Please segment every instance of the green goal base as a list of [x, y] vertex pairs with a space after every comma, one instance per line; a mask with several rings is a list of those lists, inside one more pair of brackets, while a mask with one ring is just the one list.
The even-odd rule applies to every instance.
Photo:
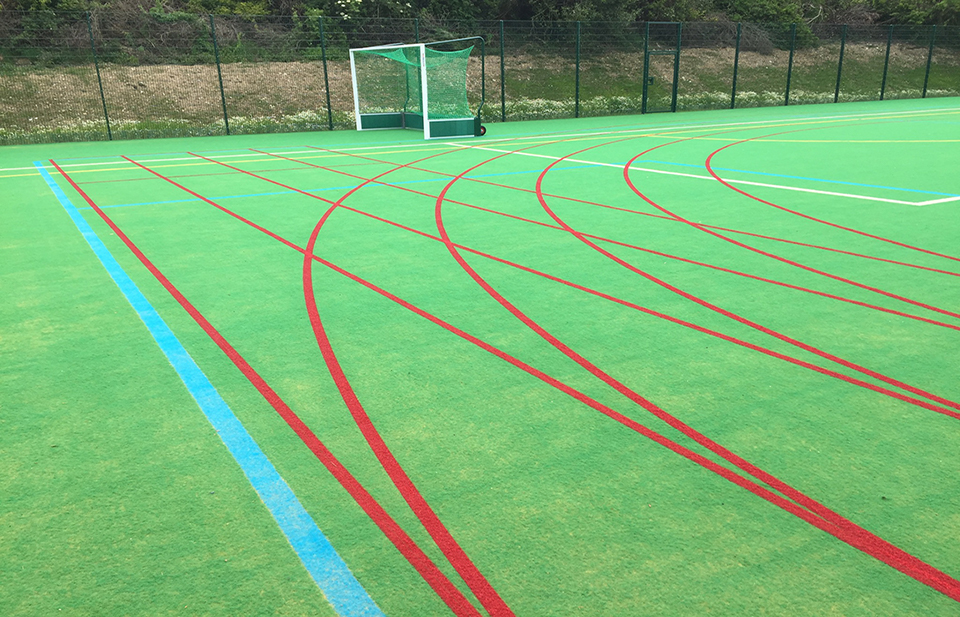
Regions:
[[[423, 130], [423, 114], [408, 112], [389, 112], [387, 113], [378, 113], [360, 114], [360, 130], [405, 128]], [[480, 119], [476, 117], [462, 118], [429, 120], [430, 138], [445, 138], [481, 135]]]

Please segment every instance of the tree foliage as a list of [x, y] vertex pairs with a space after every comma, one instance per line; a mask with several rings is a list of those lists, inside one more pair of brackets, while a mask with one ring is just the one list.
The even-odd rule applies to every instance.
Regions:
[[106, 9], [127, 12], [175, 12], [251, 15], [265, 14], [280, 15], [320, 14], [333, 17], [364, 18], [428, 17], [438, 19], [491, 19], [549, 21], [556, 20], [649, 21], [673, 21], [726, 20], [765, 23], [875, 23], [960, 25], [960, 0], [787, 0], [0, 0], [0, 11], [29, 11], [39, 20], [48, 19], [51, 14], [62, 11]]

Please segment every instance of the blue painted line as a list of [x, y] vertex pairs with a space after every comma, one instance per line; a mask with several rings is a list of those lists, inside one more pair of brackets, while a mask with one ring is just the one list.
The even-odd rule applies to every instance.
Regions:
[[40, 162], [34, 162], [35, 166], [106, 270], [147, 328], [276, 521], [309, 573], [335, 610], [342, 616], [383, 616], [382, 612], [368, 595], [281, 476], [164, 321], [126, 273], [81, 214]]
[[[725, 168], [714, 167], [715, 170], [774, 177], [789, 179], [802, 180], [824, 183], [890, 190], [901, 191], [952, 197], [960, 195], [939, 192], [888, 186], [859, 183], [789, 175]], [[705, 169], [704, 165], [670, 162], [653, 160], [643, 161], [647, 163], [689, 167], [700, 169]]]

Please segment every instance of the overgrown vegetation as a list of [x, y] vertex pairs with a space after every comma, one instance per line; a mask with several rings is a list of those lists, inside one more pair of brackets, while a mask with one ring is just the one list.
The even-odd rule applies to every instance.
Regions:
[[[313, 0], [251, 0], [190, 0], [138, 5], [135, 0], [103, 0], [95, 6], [88, 0], [0, 0], [0, 144], [105, 139], [108, 119], [113, 138], [223, 134], [228, 116], [231, 133], [318, 130], [352, 126], [353, 103], [347, 50], [351, 47], [415, 40], [438, 40], [483, 34], [486, 40], [486, 120], [562, 117], [640, 112], [646, 23], [635, 19], [681, 19], [700, 15], [703, 20], [683, 22], [677, 108], [682, 109], [724, 108], [731, 105], [734, 49], [740, 43], [737, 106], [779, 105], [784, 103], [789, 49], [795, 49], [790, 103], [833, 102], [842, 38], [846, 44], [839, 101], [880, 99], [888, 40], [890, 53], [884, 97], [956, 96], [960, 91], [960, 26], [881, 25], [882, 12], [852, 0], [811, 10], [768, 0], [657, 0], [640, 8], [629, 0], [587, 0], [537, 4], [539, 0], [480, 0], [466, 8], [447, 0], [413, 0], [407, 5], [369, 0], [335, 0], [336, 9]], [[649, 109], [665, 106], [661, 99], [671, 94], [674, 56], [655, 56], [652, 61]], [[913, 7], [909, 19], [922, 22], [935, 13], [948, 21], [951, 0], [943, 0], [934, 7]], [[480, 101], [479, 50], [475, 50], [468, 79], [470, 98], [475, 107]], [[616, 15], [629, 21], [549, 21], [546, 17], [587, 18]], [[504, 56], [504, 109], [499, 105], [501, 42]], [[850, 17], [848, 28], [821, 23], [830, 16]], [[477, 19], [480, 14], [533, 17], [523, 20]], [[579, 106], [575, 92], [578, 31], [580, 67]], [[262, 10], [281, 11], [284, 15], [256, 15]], [[461, 19], [439, 18], [438, 14], [460, 15]], [[374, 17], [378, 14], [418, 17]]]
[[401, 18], [478, 19], [552, 21], [556, 20], [661, 21], [702, 21], [725, 20], [767, 23], [876, 23], [960, 25], [960, 0], [778, 0], [267, 0], [4, 0], [0, 5], [0, 11], [29, 11], [35, 15], [38, 28], [56, 12], [102, 10], [122, 13], [141, 12], [162, 13], [178, 19], [180, 14], [257, 15], [321, 15], [351, 19], [368, 18]]

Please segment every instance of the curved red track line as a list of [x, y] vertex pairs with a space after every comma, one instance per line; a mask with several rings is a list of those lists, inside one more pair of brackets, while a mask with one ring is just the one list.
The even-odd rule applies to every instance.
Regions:
[[960, 318], [960, 313], [941, 308], [875, 287], [868, 285], [806, 265], [796, 261], [752, 246], [727, 236], [681, 216], [654, 201], [636, 187], [630, 178], [629, 171], [634, 162], [644, 155], [652, 151], [679, 142], [669, 142], [652, 147], [638, 154], [629, 160], [624, 167], [623, 175], [627, 184], [639, 197], [658, 210], [698, 230], [747, 250], [798, 268], [816, 274], [906, 303], [939, 313], [953, 317]]
[[[600, 409], [606, 415], [693, 460], [758, 495], [811, 522], [808, 515], [813, 514], [815, 519], [833, 528], [834, 535], [906, 573], [917, 574], [915, 557], [909, 555], [910, 566], [901, 560], [908, 554], [891, 552], [892, 545], [841, 516], [699, 433], [600, 370], [548, 332], [505, 299], [469, 266], [450, 241], [442, 222], [442, 205], [446, 193], [458, 178], [454, 178], [442, 191], [436, 202], [435, 216], [441, 236], [453, 256], [469, 275], [503, 306], [529, 327], [563, 353], [641, 406], [686, 435], [796, 501], [808, 510], [799, 508], [755, 483], [684, 448], [655, 432], [610, 408]], [[936, 577], [925, 579], [934, 584], [948, 583], [943, 592], [960, 590], [960, 583], [952, 579], [942, 580]], [[461, 176], [490, 161], [485, 161], [461, 173]], [[504, 154], [489, 160], [501, 158]]]
[[955, 261], [960, 261], [960, 257], [953, 256], [926, 249], [860, 230], [835, 223], [793, 210], [763, 199], [743, 190], [733, 186], [715, 173], [711, 164], [714, 156], [725, 149], [754, 140], [772, 136], [766, 135], [746, 139], [731, 143], [716, 150], [707, 157], [705, 164], [708, 173], [726, 187], [749, 198], [764, 204], [815, 222], [877, 240], [911, 250]]
[[[888, 377], [878, 372], [864, 372], [871, 369], [864, 369], [861, 373], [880, 379], [880, 380], [923, 397], [960, 410], [960, 404], [949, 399], [930, 393], [925, 390], [911, 386], [893, 378]], [[895, 314], [940, 326], [960, 330], [960, 327], [933, 320], [891, 310], [861, 302], [812, 290], [808, 291], [815, 294], [833, 298], [853, 304]], [[880, 388], [871, 384], [864, 386], [875, 391], [898, 399], [913, 404], [918, 405], [924, 408], [953, 417], [957, 417], [956, 413], [939, 406], [930, 404], [885, 388]], [[664, 256], [669, 256], [678, 260], [730, 272], [744, 276], [784, 286], [801, 290], [806, 290], [806, 289], [775, 281], [735, 271], [731, 271], [724, 268], [709, 265], [662, 253], [610, 240], [604, 239], [609, 242]], [[818, 371], [833, 376], [837, 376], [841, 379], [859, 385], [868, 383], [825, 369]], [[507, 214], [500, 213], [506, 216], [557, 229], [563, 229], [562, 227], [554, 226]], [[497, 213], [495, 210], [490, 210], [480, 207], [453, 200], [446, 200], [454, 203], [485, 211]], [[339, 173], [321, 166], [303, 161], [297, 161], [305, 165]], [[285, 160], [295, 161], [297, 159], [292, 159], [278, 155], [270, 154], [262, 151], [256, 150], [258, 152], [279, 158]], [[383, 182], [378, 182], [374, 179], [366, 179], [366, 181], [392, 187], [397, 185]], [[422, 195], [429, 196], [429, 194], [411, 189], [400, 187], [396, 187], [410, 192]], [[309, 195], [321, 200], [330, 203], [334, 203], [316, 196], [309, 194]], [[600, 238], [589, 234], [582, 234], [586, 237]], [[851, 363], [848, 367], [856, 369], [857, 365]], [[361, 211], [350, 208], [353, 210], [362, 214], [366, 214]], [[499, 156], [490, 160], [494, 160], [501, 157]], [[404, 164], [400, 167], [406, 167]], [[341, 203], [341, 207], [345, 207]], [[594, 148], [599, 146], [593, 146]]]
[[[815, 347], [809, 345], [765, 327], [734, 314], [709, 303], [702, 304], [708, 308], [715, 307], [710, 310], [716, 310], [726, 316], [737, 320], [744, 324], [759, 330], [766, 334], [774, 336], [790, 344], [820, 356], [826, 359], [874, 378], [922, 397], [939, 403], [948, 407], [960, 410], [960, 403], [948, 399], [911, 385], [873, 370], [848, 361]], [[829, 297], [861, 306], [895, 314], [917, 320], [954, 329], [960, 329], [960, 327], [898, 311], [884, 308], [826, 293], [809, 290], [809, 292], [826, 297]], [[562, 228], [573, 231], [571, 228], [566, 227], [566, 224], [559, 220], [545, 204], [540, 193], [542, 190], [542, 179], [546, 172], [564, 159], [579, 153], [599, 147], [606, 144], [599, 144], [578, 151], [568, 155], [550, 164], [544, 171], [538, 179], [537, 184], [538, 197], [551, 216], [560, 223]], [[703, 265], [720, 270], [742, 275], [747, 277], [804, 291], [807, 289], [791, 285], [756, 276], [729, 270], [728, 269], [702, 264]], [[674, 292], [692, 300], [694, 296], [676, 288], [655, 277], [651, 278], [644, 273], [642, 275]], [[665, 256], [700, 265], [700, 262], [695, 262], [674, 256], [638, 247], [632, 247], [645, 251], [660, 255]], [[623, 261], [589, 241], [588, 244], [610, 257], [624, 265], [628, 263]], [[902, 400], [907, 401], [912, 399], [895, 392], [891, 392], [891, 395]], [[596, 237], [589, 234], [584, 234], [580, 232], [574, 232], [579, 238]], [[497, 212], [459, 202], [454, 202], [456, 203], [492, 212]], [[277, 155], [270, 155], [286, 160], [295, 160]], [[303, 164], [321, 168], [323, 167], [301, 161]], [[926, 407], [939, 412], [940, 407]], [[526, 220], [512, 215], [505, 215], [514, 218]], [[625, 138], [617, 141], [624, 141], [633, 138]], [[525, 149], [528, 149], [545, 144], [539, 144]], [[633, 265], [628, 265], [629, 268], [633, 269]], [[394, 186], [387, 183], [381, 183], [390, 186]], [[620, 243], [617, 243], [626, 246], [633, 246]], [[490, 160], [494, 160], [501, 157], [499, 156]], [[258, 151], [264, 154], [269, 154], [269, 153]], [[643, 271], [636, 270], [639, 274]], [[408, 167], [406, 164], [400, 167]], [[372, 182], [376, 180], [368, 180]], [[417, 191], [412, 191], [422, 194]]]
[[[457, 248], [503, 264], [565, 285], [638, 311], [731, 343], [741, 346], [810, 370], [889, 396], [903, 396], [884, 387], [852, 377], [770, 349], [654, 310], [544, 272], [459, 244], [454, 244]], [[130, 160], [136, 165], [235, 218], [253, 227], [286, 245], [302, 253], [304, 249], [232, 211], [137, 162]], [[341, 203], [339, 207], [381, 222], [442, 243], [439, 237]], [[960, 420], [960, 413], [910, 396], [901, 399], [912, 404]], [[323, 197], [316, 198], [329, 204], [336, 203]], [[444, 200], [451, 203], [461, 203], [450, 199]], [[421, 194], [436, 199], [436, 195]], [[563, 228], [547, 225], [558, 230]]]
[[[960, 278], [960, 273], [906, 262], [879, 257], [808, 243], [713, 225], [701, 224], [706, 228], [819, 250], [926, 271]], [[673, 217], [635, 210], [567, 196], [548, 193], [543, 194], [548, 197], [630, 213], [677, 223], [682, 222]], [[348, 152], [320, 148], [313, 146], [305, 146], [308, 148], [385, 164], [395, 164], [384, 160]], [[478, 178], [463, 178], [468, 181], [527, 193], [536, 194], [535, 190], [512, 186]], [[410, 169], [447, 177], [456, 175], [412, 165], [406, 165]], [[312, 165], [304, 161], [256, 150], [264, 154]], [[333, 168], [316, 165], [316, 167], [336, 172]]]
[[[457, 615], [479, 617], [479, 613], [433, 562], [300, 418], [241, 355], [200, 312], [145, 255], [120, 228], [73, 180], [52, 158], [50, 162], [124, 243], [139, 260], [217, 345], [319, 460], [444, 602]], [[264, 230], [251, 222], [247, 223]]]
[[[374, 291], [534, 376], [546, 383], [612, 418], [661, 445], [710, 470], [739, 486], [799, 517], [812, 525], [873, 556], [881, 555], [888, 559], [880, 559], [891, 566], [890, 560], [896, 563], [894, 567], [921, 582], [927, 584], [955, 600], [960, 600], [960, 583], [944, 573], [870, 533], [836, 529], [835, 525], [759, 485], [647, 428], [640, 424], [542, 372], [419, 308], [314, 254], [314, 260]], [[285, 244], [295, 247], [306, 255], [306, 251], [282, 239]], [[878, 542], [879, 548], [870, 541], [873, 537]], [[280, 238], [269, 232], [265, 232], [274, 237]]]
[[[458, 243], [452, 243], [456, 248], [553, 281], [638, 311], [722, 340], [732, 343], [787, 362], [888, 396], [892, 396], [909, 403], [960, 420], [960, 413], [909, 396], [905, 397], [884, 387], [822, 367], [714, 330], [704, 327], [573, 282]], [[340, 207], [375, 220], [391, 225], [430, 239], [443, 242], [442, 238], [346, 205], [342, 203]]]
[[[585, 244], [617, 263], [662, 287], [710, 310], [799, 348], [838, 364], [912, 393], [955, 409], [960, 409], [960, 403], [951, 400], [929, 392], [855, 363], [798, 340], [739, 315], [683, 290], [633, 265], [593, 242], [584, 234], [572, 228], [550, 208], [542, 194], [542, 182], [547, 173], [557, 164], [570, 157], [606, 144], [598, 144], [569, 154], [549, 164], [538, 177], [536, 185], [538, 198], [542, 207], [554, 221]], [[627, 175], [628, 164], [623, 174]], [[894, 393], [897, 398], [903, 397]]]
[[[931, 578], [915, 569], [917, 564], [911, 561], [909, 565], [901, 560], [908, 554], [898, 549], [899, 553], [890, 552], [894, 546], [756, 466], [702, 434], [614, 378], [562, 342], [502, 296], [468, 264], [449, 237], [442, 220], [442, 206], [447, 192], [462, 176], [487, 163], [513, 153], [505, 153], [482, 162], [462, 172], [446, 185], [436, 200], [435, 219], [440, 235], [451, 254], [465, 272], [502, 306], [542, 338], [589, 372], [649, 412], [716, 454], [782, 493], [836, 528], [840, 533], [835, 536], [899, 570], [931, 586], [947, 583], [948, 587], [939, 588], [944, 593], [949, 595], [960, 590], [960, 583], [945, 574], [948, 580], [939, 579], [940, 570], [932, 569], [938, 574]], [[765, 489], [741, 476], [733, 475], [745, 482], [737, 484], [760, 496]], [[633, 421], [626, 423], [622, 414], [603, 413], [636, 430], [643, 426]], [[918, 560], [910, 554], [909, 560]], [[771, 501], [783, 507], [782, 503]]]
[[[366, 441], [391, 480], [441, 551], [491, 616], [514, 617], [512, 611], [454, 538], [402, 467], [380, 434], [358, 398], [342, 368], [327, 335], [316, 303], [312, 275], [313, 255], [319, 232], [329, 217], [344, 199], [372, 181], [368, 181], [348, 191], [325, 212], [312, 231], [304, 256], [302, 280], [307, 311], [314, 334], [325, 362], [343, 400]], [[243, 171], [247, 175], [326, 201], [311, 194], [253, 173]], [[239, 171], [244, 170], [203, 156], [187, 152], [191, 155]], [[447, 154], [442, 151], [419, 160], [424, 160]], [[377, 177], [391, 173], [394, 168]]]
[[960, 602], [960, 581], [851, 522], [838, 525], [790, 501], [762, 486], [667, 438], [560, 381], [381, 288], [315, 255], [314, 260], [353, 280], [500, 358], [640, 434], [775, 505], [842, 541], [955, 600]]
[[[715, 270], [799, 291], [816, 295], [929, 324], [959, 331], [960, 326], [856, 300], [842, 296], [755, 275], [682, 257], [668, 253], [654, 250], [592, 234], [583, 233], [588, 237], [632, 249], [660, 256], [665, 258]], [[562, 227], [451, 199], [446, 199], [451, 203], [549, 228], [563, 231]], [[367, 181], [369, 178], [301, 160], [259, 150], [252, 150], [265, 155], [336, 173], [350, 178]], [[607, 208], [652, 216], [679, 223], [681, 221], [665, 216], [661, 216], [570, 198], [564, 198], [569, 200]], [[436, 195], [388, 182], [376, 181], [376, 184], [397, 189], [414, 194], [435, 198]], [[411, 165], [405, 165], [408, 169], [420, 170], [424, 169]], [[515, 188], [493, 183], [485, 183], [495, 186], [506, 188]], [[535, 194], [536, 190], [516, 189]], [[440, 172], [434, 172], [449, 177], [453, 176]], [[547, 198], [552, 194], [544, 193]]]

